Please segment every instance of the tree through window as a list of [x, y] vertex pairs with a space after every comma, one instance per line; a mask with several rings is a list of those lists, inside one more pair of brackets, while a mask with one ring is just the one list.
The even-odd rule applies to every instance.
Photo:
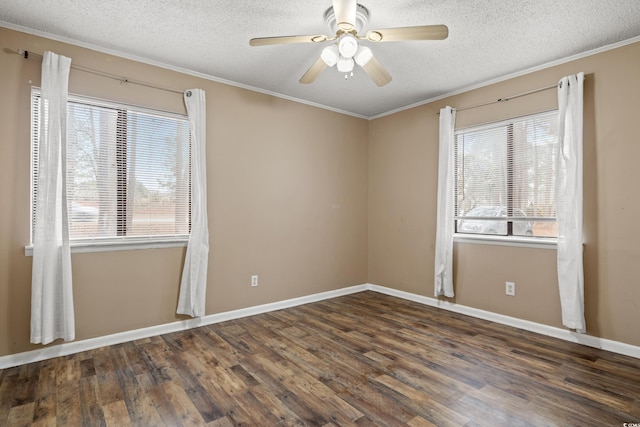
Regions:
[[[67, 105], [67, 198], [71, 239], [97, 239], [188, 235], [190, 222], [190, 136], [188, 119], [183, 116], [70, 96]], [[37, 183], [37, 160], [39, 128], [47, 116], [41, 104], [40, 93], [34, 89], [32, 98], [33, 114], [32, 126], [33, 162], [33, 182]], [[33, 199], [38, 188], [34, 184]]]
[[455, 201], [456, 233], [463, 233], [516, 236], [555, 237], [557, 233], [555, 201], [555, 172], [554, 168], [557, 145], [557, 113], [555, 111], [472, 128], [455, 131]]

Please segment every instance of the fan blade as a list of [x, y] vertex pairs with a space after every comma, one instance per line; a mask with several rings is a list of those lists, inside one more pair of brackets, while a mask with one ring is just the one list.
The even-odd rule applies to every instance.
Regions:
[[411, 40], [442, 40], [448, 38], [448, 29], [446, 25], [429, 25], [427, 26], [420, 26], [393, 28], [376, 30], [371, 30], [367, 32], [366, 37], [369, 41], [376, 42], [398, 41]]
[[389, 83], [393, 79], [389, 73], [381, 64], [375, 57], [371, 57], [371, 58], [366, 64], [362, 66], [363, 70], [367, 73], [377, 86], [381, 87]]
[[320, 57], [308, 70], [300, 79], [300, 83], [306, 84], [313, 83], [317, 78], [327, 67], [324, 61]]
[[326, 35], [300, 35], [296, 36], [286, 36], [270, 37], [254, 38], [250, 40], [249, 44], [252, 46], [258, 46], [280, 44], [305, 43], [318, 43], [326, 41], [329, 39]]
[[349, 31], [355, 28], [356, 20], [356, 16], [357, 4], [356, 0], [333, 0], [333, 8], [338, 28], [345, 31]]

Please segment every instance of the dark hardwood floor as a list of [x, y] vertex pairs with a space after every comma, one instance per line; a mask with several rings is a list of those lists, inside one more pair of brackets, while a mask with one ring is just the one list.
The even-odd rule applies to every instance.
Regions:
[[381, 426], [621, 426], [625, 423], [640, 423], [640, 360], [582, 346], [372, 292], [361, 293], [177, 333], [122, 344], [0, 371], [0, 425], [89, 425], [125, 425], [296, 426], [300, 425]]

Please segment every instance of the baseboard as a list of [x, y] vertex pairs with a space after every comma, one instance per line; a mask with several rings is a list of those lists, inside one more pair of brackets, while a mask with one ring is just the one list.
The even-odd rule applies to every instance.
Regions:
[[569, 330], [550, 326], [479, 309], [424, 296], [372, 284], [368, 284], [367, 289], [373, 291], [435, 307], [462, 314], [506, 325], [560, 339], [640, 359], [640, 347], [620, 342], [584, 334], [580, 334]]
[[261, 305], [225, 312], [209, 315], [199, 318], [189, 319], [156, 326], [149, 327], [83, 340], [58, 344], [35, 350], [0, 357], [0, 370], [11, 367], [81, 352], [116, 344], [189, 329], [278, 310], [315, 302], [368, 290], [368, 285], [358, 285], [350, 287], [310, 295]]
[[640, 347], [615, 341], [583, 334], [578, 334], [572, 331], [499, 314], [429, 297], [372, 284], [359, 285], [261, 305], [209, 315], [199, 318], [190, 319], [83, 340], [58, 344], [31, 351], [4, 356], [0, 356], [0, 370], [25, 364], [86, 351], [102, 347], [217, 323], [297, 306], [369, 290], [474, 317], [514, 327], [552, 337], [640, 359]]

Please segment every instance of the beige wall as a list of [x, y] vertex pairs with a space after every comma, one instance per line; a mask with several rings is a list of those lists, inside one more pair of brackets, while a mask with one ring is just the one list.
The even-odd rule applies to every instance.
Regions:
[[[210, 314], [367, 283], [367, 195], [368, 121], [351, 117], [30, 35], [0, 28], [1, 47], [37, 51], [51, 50], [73, 58], [73, 63], [181, 90], [198, 86], [207, 92], [207, 152], [209, 225], [211, 241], [206, 313]], [[29, 107], [30, 83], [40, 85], [40, 63], [0, 51], [0, 356], [40, 348], [29, 344], [31, 258], [24, 255], [24, 246], [29, 243]], [[175, 321], [175, 312], [184, 248], [72, 254], [77, 340]], [[70, 77], [70, 92], [184, 113], [181, 95], [134, 86], [73, 70]], [[250, 288], [250, 275], [259, 274], [259, 287]]]
[[[19, 48], [42, 52], [49, 49], [73, 58], [74, 63], [174, 88], [200, 87], [206, 91], [208, 108], [207, 136], [208, 192], [211, 249], [206, 310], [210, 314], [369, 282], [427, 296], [432, 296], [438, 140], [437, 112], [443, 105], [462, 106], [476, 104], [552, 84], [564, 75], [584, 71], [587, 75], [585, 90], [585, 275], [587, 328], [590, 334], [640, 346], [640, 336], [633, 326], [640, 324], [640, 233], [636, 218], [640, 205], [633, 182], [640, 181], [640, 169], [634, 166], [640, 154], [639, 106], [640, 42], [371, 121], [366, 121], [30, 35], [0, 28], [1, 48]], [[31, 259], [23, 254], [29, 238], [29, 88], [40, 83], [39, 63], [0, 51], [0, 301], [0, 356], [42, 347], [29, 345], [30, 278]], [[176, 321], [175, 309], [184, 248], [76, 254], [72, 255], [76, 309], [77, 340]], [[549, 250], [459, 243], [455, 245], [456, 303], [554, 326], [561, 326], [555, 268], [555, 250]], [[133, 86], [72, 70], [70, 92], [184, 113], [182, 97], [161, 91]], [[556, 97], [553, 90], [496, 105], [459, 112], [457, 125], [466, 126], [556, 108]], [[516, 281], [517, 297], [504, 296], [504, 281]], [[251, 274], [260, 274], [260, 286], [252, 289], [249, 284]]]
[[[553, 84], [565, 75], [585, 71], [584, 154], [585, 299], [587, 330], [588, 334], [640, 346], [640, 247], [640, 229], [637, 218], [640, 211], [640, 198], [636, 183], [640, 181], [640, 129], [638, 125], [640, 90], [640, 42], [550, 68], [374, 120], [370, 123], [369, 152], [369, 282], [427, 296], [433, 296], [433, 270], [436, 206], [438, 139], [437, 111], [446, 105], [457, 107], [479, 104]], [[455, 302], [477, 308], [554, 326], [561, 326], [556, 273], [556, 250], [455, 243], [454, 251]], [[554, 89], [503, 103], [459, 112], [456, 126], [463, 127], [557, 108], [557, 96]], [[516, 297], [504, 296], [505, 281], [515, 281], [517, 290]]]

